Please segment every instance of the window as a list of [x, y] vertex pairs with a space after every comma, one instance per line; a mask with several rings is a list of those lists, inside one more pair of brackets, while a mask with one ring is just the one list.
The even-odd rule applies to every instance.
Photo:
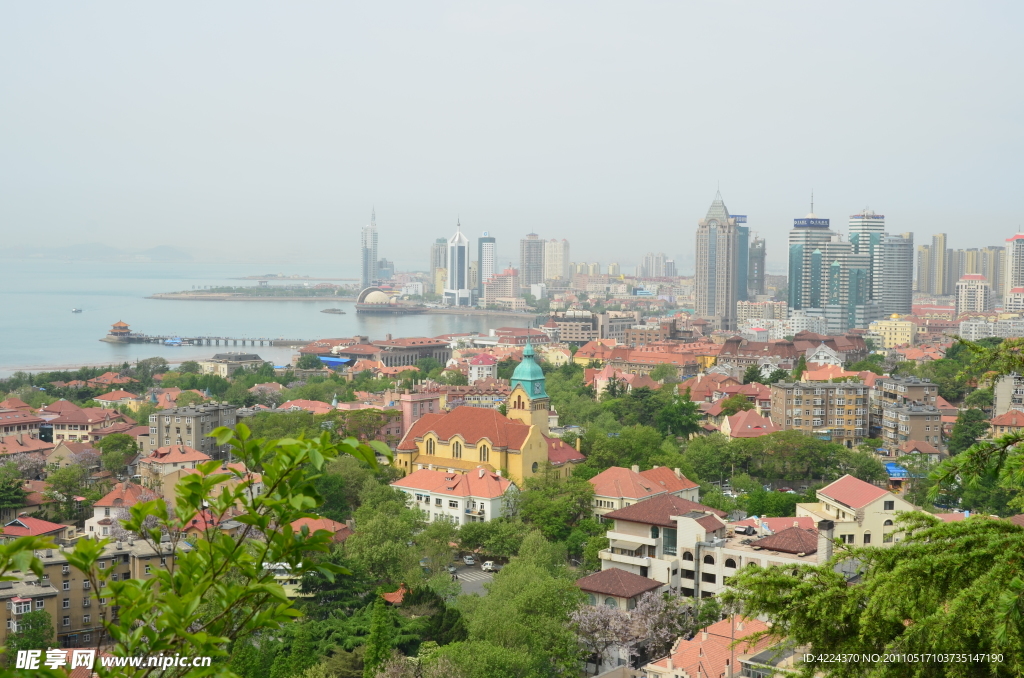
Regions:
[[701, 581], [708, 583], [716, 583], [717, 579], [715, 574], [711, 573], [704, 572], [701, 576]]
[[64, 574], [68, 574], [70, 570], [70, 566], [66, 564], [62, 566], [62, 573]]
[[426, 455], [435, 455], [435, 443], [432, 438], [428, 438], [426, 442]]
[[883, 510], [888, 511], [890, 511], [894, 510], [894, 501], [885, 501]]
[[452, 457], [456, 459], [462, 459], [462, 444], [458, 441], [454, 441], [451, 446], [452, 452]]
[[863, 541], [864, 545], [867, 545], [871, 543], [871, 534], [866, 532], [863, 536]]
[[659, 528], [656, 526], [652, 526], [651, 529], [651, 539], [655, 539], [659, 538]]
[[840, 539], [843, 543], [848, 544], [854, 544], [854, 535], [850, 534], [846, 535], [840, 535]]
[[734, 559], [730, 558], [727, 558], [725, 562], [725, 567], [730, 568], [736, 568], [736, 563]]
[[65, 615], [62, 619], [62, 625], [65, 626], [70, 626], [70, 617]]
[[99, 569], [106, 569], [106, 562], [104, 561], [100, 561], [98, 562], [99, 566]]
[[615, 599], [611, 597], [606, 597], [604, 604], [608, 607], [614, 607], [612, 608], [618, 607], [618, 605]]
[[147, 564], [146, 566], [145, 564], [145, 574], [150, 574], [151, 572], [151, 566]]
[[705, 555], [704, 559], [703, 557], [703, 562], [706, 564], [714, 565], [715, 563], [714, 557], [711, 555]]
[[479, 460], [483, 462], [489, 462], [489, 448], [485, 445], [481, 445], [479, 453]]
[[449, 500], [448, 505], [449, 508], [458, 509], [459, 507], [459, 502], [456, 500]]
[[63, 590], [69, 590], [70, 588], [70, 582], [68, 581], [64, 581], [63, 584]]
[[882, 524], [885, 526], [891, 526], [894, 524], [892, 520], [887, 520]]
[[83, 624], [89, 624], [91, 621], [91, 615], [84, 615], [83, 618]]
[[65, 609], [69, 609], [70, 607], [70, 599], [65, 597], [62, 601], [62, 608]]
[[91, 641], [91, 634], [83, 634], [83, 641], [87, 643]]
[[537, 473], [538, 472], [539, 464], [536, 462], [534, 462], [531, 467], [533, 473]]
[[691, 553], [687, 552], [683, 554], [683, 560], [686, 561], [693, 561], [694, 559], [693, 555]]
[[592, 594], [588, 594], [588, 601], [591, 606], [596, 606], [597, 602], [596, 597]]
[[35, 601], [35, 608], [36, 610], [40, 610], [44, 609], [44, 601], [41, 599], [39, 599]]
[[90, 581], [87, 580], [83, 582], [83, 588], [84, 590], [88, 590], [92, 587]]

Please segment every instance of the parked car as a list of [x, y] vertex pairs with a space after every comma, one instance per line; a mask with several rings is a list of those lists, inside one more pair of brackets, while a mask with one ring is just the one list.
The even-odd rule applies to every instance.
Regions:
[[777, 490], [777, 491], [781, 493], [795, 493], [795, 491], [788, 487], [782, 487]]
[[476, 561], [472, 555], [468, 555], [463, 558], [463, 560], [464, 564], [468, 566], [474, 566]]
[[453, 565], [449, 565], [445, 568], [448, 573], [452, 574], [456, 573], [458, 568]]
[[496, 572], [500, 571], [502, 566], [494, 563], [493, 561], [485, 561], [482, 566], [482, 570], [486, 572]]

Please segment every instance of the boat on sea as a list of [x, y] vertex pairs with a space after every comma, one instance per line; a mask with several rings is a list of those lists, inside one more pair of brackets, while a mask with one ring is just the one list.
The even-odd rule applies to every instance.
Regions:
[[74, 308], [70, 311], [73, 313], [81, 313], [84, 311], [80, 308]]
[[337, 314], [346, 314], [346, 312], [339, 308], [330, 308], [326, 309], [321, 310], [322, 313]]

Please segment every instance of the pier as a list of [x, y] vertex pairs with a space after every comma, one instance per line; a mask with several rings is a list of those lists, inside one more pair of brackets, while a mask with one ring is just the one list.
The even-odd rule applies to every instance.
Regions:
[[112, 343], [144, 343], [174, 346], [243, 346], [295, 347], [307, 345], [312, 340], [304, 339], [298, 339], [259, 337], [194, 336], [174, 335], [149, 335], [131, 331], [127, 324], [120, 321], [113, 325], [107, 336], [103, 337], [101, 341]]

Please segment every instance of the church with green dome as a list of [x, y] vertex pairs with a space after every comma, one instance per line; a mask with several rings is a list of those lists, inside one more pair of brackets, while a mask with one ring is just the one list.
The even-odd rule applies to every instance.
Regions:
[[545, 377], [541, 366], [537, 363], [534, 350], [531, 344], [527, 343], [523, 352], [523, 359], [516, 368], [510, 380], [510, 386], [513, 390], [517, 385], [521, 385], [531, 399], [540, 398], [548, 398], [545, 387]]
[[506, 416], [537, 427], [545, 436], [549, 434], [550, 399], [546, 391], [544, 374], [541, 366], [537, 363], [535, 353], [531, 344], [527, 343], [524, 348], [522, 361], [516, 368], [510, 380], [511, 391], [506, 402]]

